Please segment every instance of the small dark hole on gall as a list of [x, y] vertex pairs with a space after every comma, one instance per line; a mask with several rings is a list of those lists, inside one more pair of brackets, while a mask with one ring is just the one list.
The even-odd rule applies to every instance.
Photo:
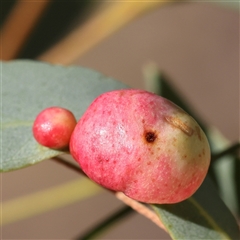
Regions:
[[157, 136], [156, 135], [154, 132], [146, 132], [145, 134], [145, 138], [147, 142], [151, 143], [154, 142]]

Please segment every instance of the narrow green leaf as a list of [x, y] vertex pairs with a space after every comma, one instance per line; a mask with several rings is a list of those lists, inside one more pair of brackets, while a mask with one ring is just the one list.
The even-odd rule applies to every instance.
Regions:
[[161, 220], [166, 227], [170, 235], [174, 239], [190, 239], [188, 240], [197, 239], [211, 239], [215, 240], [228, 239], [240, 239], [240, 235], [238, 226], [236, 221], [228, 209], [223, 202], [219, 197], [211, 181], [207, 178], [197, 192], [190, 198], [182, 202], [176, 204], [154, 205], [152, 206], [155, 211], [158, 215]]
[[32, 135], [32, 124], [37, 114], [46, 107], [55, 106], [60, 106], [68, 109], [72, 111], [78, 120], [91, 102], [100, 94], [107, 91], [118, 89], [127, 88], [127, 86], [110, 78], [106, 77], [99, 73], [82, 67], [65, 67], [52, 65], [34, 61], [15, 61], [11, 62], [2, 62], [2, 88], [1, 92], [2, 100], [2, 124], [1, 122], [2, 156], [0, 170], [4, 172], [17, 169], [28, 166], [63, 153], [64, 152], [48, 149], [37, 144]]

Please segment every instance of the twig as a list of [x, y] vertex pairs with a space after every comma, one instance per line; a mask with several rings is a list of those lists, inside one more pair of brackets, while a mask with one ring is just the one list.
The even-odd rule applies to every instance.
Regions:
[[132, 199], [128, 197], [124, 194], [121, 192], [116, 192], [115, 195], [118, 199], [122, 201], [129, 206], [139, 213], [143, 215], [147, 218], [151, 220], [153, 222], [158, 226], [167, 232], [166, 228], [165, 227], [156, 214], [151, 210], [145, 206], [141, 203], [137, 202], [137, 201]]

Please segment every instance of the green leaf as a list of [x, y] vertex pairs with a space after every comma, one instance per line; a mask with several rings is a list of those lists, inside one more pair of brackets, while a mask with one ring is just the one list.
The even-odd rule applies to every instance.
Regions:
[[223, 239], [240, 239], [239, 229], [235, 219], [223, 202], [219, 197], [211, 181], [207, 177], [202, 185], [194, 195], [190, 198], [182, 202], [175, 204], [154, 205], [152, 206], [155, 211], [158, 215], [161, 220], [166, 227], [170, 235], [174, 239], [210, 239], [218, 240]]
[[106, 77], [95, 71], [80, 67], [67, 67], [51, 65], [35, 61], [14, 61], [12, 62], [2, 62], [2, 90], [1, 94], [2, 98], [2, 122], [1, 126], [2, 152], [2, 157], [0, 171], [4, 172], [17, 169], [31, 165], [58, 155], [63, 153], [63, 152], [50, 149], [43, 147], [36, 143], [32, 135], [32, 124], [37, 114], [46, 107], [55, 106], [60, 106], [68, 109], [72, 111], [78, 120], [86, 109], [95, 98], [102, 93], [110, 90], [127, 88], [127, 86], [110, 78]]

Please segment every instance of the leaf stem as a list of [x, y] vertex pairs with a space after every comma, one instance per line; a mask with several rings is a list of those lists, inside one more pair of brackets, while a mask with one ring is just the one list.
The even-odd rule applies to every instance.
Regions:
[[75, 240], [84, 240], [93, 239], [101, 233], [105, 229], [111, 226], [119, 220], [124, 218], [128, 216], [130, 214], [135, 212], [128, 206], [124, 206], [123, 208], [114, 213], [98, 224], [89, 230], [84, 234], [76, 238]]
[[214, 162], [222, 157], [226, 155], [235, 153], [238, 150], [240, 150], [240, 142], [234, 144], [233, 145], [226, 149], [218, 153], [212, 155], [212, 162]]
[[132, 208], [139, 213], [143, 215], [147, 218], [149, 219], [159, 227], [166, 231], [168, 233], [164, 225], [159, 218], [155, 212], [142, 203], [141, 203], [126, 196], [124, 193], [120, 192], [116, 192], [115, 195], [118, 199], [124, 202], [124, 203]]

